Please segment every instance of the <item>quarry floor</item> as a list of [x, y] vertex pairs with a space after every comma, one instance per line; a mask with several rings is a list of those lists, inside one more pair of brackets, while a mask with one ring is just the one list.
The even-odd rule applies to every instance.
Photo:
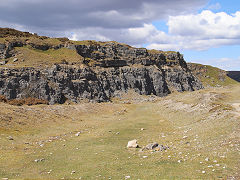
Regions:
[[[152, 96], [141, 96], [131, 92], [113, 100], [107, 103], [92, 103], [53, 105], [17, 106], [0, 103], [0, 178], [19, 179], [193, 179], [240, 179], [240, 149], [239, 145], [240, 135], [240, 86], [211, 88], [193, 92], [175, 93], [163, 98]], [[150, 150], [140, 150], [146, 145], [155, 142], [170, 147], [165, 151]], [[137, 139], [140, 148], [127, 149], [128, 141]]]

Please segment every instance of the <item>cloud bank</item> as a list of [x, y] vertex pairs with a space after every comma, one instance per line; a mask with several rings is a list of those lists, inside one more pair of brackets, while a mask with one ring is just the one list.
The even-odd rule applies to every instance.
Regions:
[[[91, 39], [103, 41], [113, 40], [125, 43], [139, 47], [144, 45], [148, 48], [167, 50], [183, 50], [188, 49], [199, 50], [203, 50], [224, 45], [233, 45], [240, 44], [240, 11], [233, 14], [228, 14], [224, 12], [214, 13], [208, 9], [197, 14], [197, 10], [205, 6], [208, 0], [130, 0], [100, 0], [67, 0], [69, 1], [61, 0], [0, 0], [0, 23], [1, 27], [11, 27], [27, 31], [40, 33], [40, 35], [57, 36], [66, 36], [75, 40], [82, 40]], [[153, 25], [152, 21], [167, 20], [168, 32], [162, 31]], [[216, 4], [213, 8], [220, 8], [220, 4]]]

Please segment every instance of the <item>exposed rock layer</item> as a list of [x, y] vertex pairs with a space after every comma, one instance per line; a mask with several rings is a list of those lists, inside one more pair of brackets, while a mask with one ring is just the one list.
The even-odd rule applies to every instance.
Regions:
[[32, 68], [8, 69], [0, 69], [0, 94], [4, 95], [9, 99], [31, 97], [48, 100], [51, 104], [58, 103], [64, 103], [66, 99], [76, 102], [78, 102], [82, 99], [87, 99], [101, 102], [110, 100], [111, 97], [118, 96], [122, 92], [126, 92], [130, 89], [133, 89], [140, 94], [148, 95], [153, 94], [159, 96], [164, 96], [170, 93], [170, 89], [174, 89], [178, 91], [191, 91], [203, 88], [201, 84], [191, 73], [186, 71], [180, 67], [176, 68], [160, 69], [156, 66], [151, 66], [131, 67], [127, 66], [115, 68], [88, 68], [90, 67], [79, 68], [68, 65], [56, 65], [52, 67], [44, 70]]
[[50, 49], [68, 48], [77, 52], [83, 59], [80, 65], [66, 64], [58, 64], [42, 69], [34, 67], [24, 68], [0, 68], [0, 94], [5, 96], [8, 99], [32, 97], [47, 100], [52, 104], [57, 103], [64, 103], [67, 99], [76, 102], [78, 102], [84, 99], [101, 102], [108, 101], [113, 97], [118, 96], [122, 93], [132, 89], [141, 94], [148, 95], [153, 94], [159, 96], [165, 96], [173, 91], [191, 91], [203, 88], [201, 83], [191, 72], [188, 68], [186, 63], [180, 53], [176, 52], [150, 51], [144, 48], [134, 48], [127, 45], [114, 42], [89, 42], [85, 44], [74, 44], [69, 41], [64, 42], [57, 45], [41, 44], [28, 43], [28, 40], [22, 40], [0, 44], [0, 59], [5, 59], [14, 55], [14, 48], [27, 45], [35, 49], [39, 49], [43, 51]]

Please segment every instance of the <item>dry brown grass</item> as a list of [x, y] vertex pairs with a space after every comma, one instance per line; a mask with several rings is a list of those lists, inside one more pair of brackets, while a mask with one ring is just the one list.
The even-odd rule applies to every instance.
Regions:
[[6, 97], [2, 95], [0, 95], [0, 102], [2, 102], [6, 103], [7, 101]]
[[5, 96], [1, 95], [0, 96], [0, 102], [8, 103], [8, 104], [17, 106], [28, 105], [28, 106], [42, 104], [48, 104], [48, 101], [46, 100], [35, 98], [31, 97], [22, 99], [15, 99], [7, 100]]

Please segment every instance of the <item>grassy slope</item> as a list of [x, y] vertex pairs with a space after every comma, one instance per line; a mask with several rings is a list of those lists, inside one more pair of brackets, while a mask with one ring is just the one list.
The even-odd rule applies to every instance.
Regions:
[[[238, 82], [230, 78], [226, 75], [226, 72], [218, 68], [207, 65], [205, 65], [194, 63], [188, 63], [190, 68], [193, 72], [201, 81], [205, 87], [209, 87], [209, 86], [213, 87], [218, 86], [223, 86], [234, 85], [238, 84]], [[192, 69], [191, 67], [192, 65]]]
[[[225, 179], [229, 176], [239, 177], [239, 153], [237, 149], [239, 145], [239, 119], [232, 114], [235, 110], [230, 103], [240, 103], [239, 86], [234, 86], [231, 90], [224, 88], [181, 93], [181, 96], [177, 93], [164, 98], [160, 98], [153, 102], [147, 102], [124, 104], [116, 99], [114, 103], [63, 105], [46, 106], [46, 105], [16, 107], [0, 103], [0, 145], [0, 177], [17, 178], [31, 178], [54, 179], [64, 178], [101, 179], [123, 179], [129, 175], [133, 179], [146, 179], [175, 178], [179, 179], [194, 178], [208, 179], [221, 178]], [[171, 148], [166, 151], [162, 152], [138, 152], [140, 149], [126, 149], [127, 141], [137, 138], [140, 146], [153, 142], [158, 142]], [[82, 132], [78, 138], [74, 135], [78, 130]], [[40, 162], [34, 162], [35, 159], [46, 159]], [[12, 136], [15, 140], [9, 140], [7, 136]], [[210, 161], [204, 161], [207, 156]], [[141, 95], [141, 99], [148, 98]], [[43, 148], [38, 144], [44, 144]], [[72, 170], [77, 172], [71, 174]], [[146, 129], [141, 131], [141, 127]]]
[[[9, 63], [5, 65], [6, 67], [10, 66], [19, 67], [29, 67], [46, 66], [51, 65], [55, 63], [61, 63], [61, 61], [65, 59], [69, 63], [73, 62], [77, 63], [81, 63], [83, 58], [79, 55], [76, 51], [65, 48], [57, 49], [59, 50], [50, 49], [46, 51], [38, 50], [28, 47], [24, 46], [26, 47], [19, 47], [15, 48], [16, 51], [18, 55], [17, 56], [19, 60], [20, 61], [14, 62], [13, 61], [14, 58], [9, 58]], [[24, 61], [21, 60], [25, 59], [24, 60]]]

